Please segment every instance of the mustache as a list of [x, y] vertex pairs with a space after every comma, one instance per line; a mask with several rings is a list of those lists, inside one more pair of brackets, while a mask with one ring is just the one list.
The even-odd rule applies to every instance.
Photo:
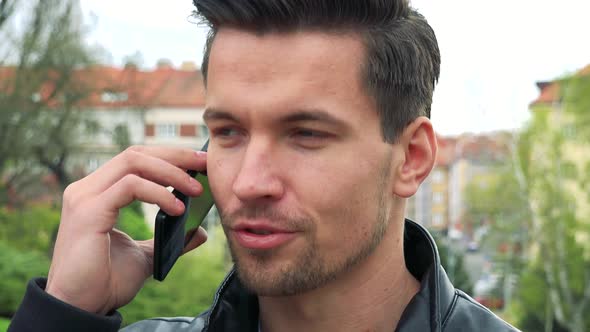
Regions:
[[308, 229], [312, 227], [313, 223], [312, 218], [306, 215], [283, 210], [267, 205], [258, 205], [246, 205], [236, 209], [233, 211], [221, 211], [220, 216], [222, 225], [230, 227], [236, 223], [238, 219], [267, 219], [276, 224], [291, 229]]

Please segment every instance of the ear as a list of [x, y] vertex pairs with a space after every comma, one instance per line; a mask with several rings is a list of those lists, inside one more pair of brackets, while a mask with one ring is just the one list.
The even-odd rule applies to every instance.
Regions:
[[436, 160], [437, 150], [437, 140], [431, 123], [429, 119], [425, 117], [419, 117], [406, 127], [398, 143], [403, 151], [404, 158], [398, 166], [396, 170], [397, 174], [393, 190], [395, 195], [406, 198], [415, 194], [419, 186], [430, 173], [434, 166]]

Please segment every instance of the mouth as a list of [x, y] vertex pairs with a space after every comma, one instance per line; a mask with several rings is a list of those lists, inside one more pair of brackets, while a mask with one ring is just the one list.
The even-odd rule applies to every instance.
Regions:
[[247, 228], [243, 229], [244, 232], [251, 233], [257, 235], [269, 235], [273, 234], [273, 232], [268, 230], [257, 229], [251, 228]]
[[275, 227], [267, 223], [245, 223], [231, 229], [232, 236], [236, 239], [237, 243], [241, 246], [248, 249], [256, 249], [263, 250], [274, 249], [284, 245], [291, 241], [297, 236], [297, 232], [290, 230]]

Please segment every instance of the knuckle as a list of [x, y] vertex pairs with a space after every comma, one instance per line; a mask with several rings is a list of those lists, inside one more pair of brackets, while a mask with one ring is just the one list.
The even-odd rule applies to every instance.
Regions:
[[145, 151], [145, 147], [141, 145], [133, 145], [129, 147], [125, 150], [125, 152], [130, 153], [142, 153]]
[[121, 155], [122, 158], [125, 163], [129, 166], [134, 167], [135, 164], [138, 159], [144, 150], [144, 147], [136, 145], [137, 146], [132, 146], [126, 149]]
[[69, 184], [65, 189], [63, 195], [63, 204], [68, 207], [72, 207], [75, 206], [80, 195], [80, 193], [79, 186], [77, 182], [76, 182]]
[[130, 190], [134, 188], [139, 184], [140, 180], [140, 179], [137, 175], [133, 174], [126, 174], [120, 181], [121, 187], [122, 185], [125, 190]]

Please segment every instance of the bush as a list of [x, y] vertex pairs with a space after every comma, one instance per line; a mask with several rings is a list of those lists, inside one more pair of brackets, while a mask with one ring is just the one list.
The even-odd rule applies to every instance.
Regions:
[[37, 252], [25, 252], [18, 250], [2, 241], [0, 241], [0, 288], [2, 292], [0, 299], [0, 316], [10, 317], [13, 315], [21, 301], [25, 291], [27, 282], [33, 277], [46, 276], [49, 270], [50, 262], [46, 256]]
[[126, 233], [132, 238], [136, 240], [145, 240], [153, 238], [153, 232], [148, 226], [145, 221], [143, 213], [141, 210], [140, 203], [136, 201], [130, 205], [120, 210], [119, 214], [119, 218], [117, 222], [116, 228]]
[[35, 251], [44, 253], [49, 255], [52, 250], [60, 219], [60, 212], [58, 208], [47, 206], [31, 206], [24, 210], [9, 210], [0, 206], [0, 240], [14, 248], [24, 251]]
[[11, 321], [6, 319], [0, 318], [0, 332], [4, 332], [7, 331], [8, 327]]

